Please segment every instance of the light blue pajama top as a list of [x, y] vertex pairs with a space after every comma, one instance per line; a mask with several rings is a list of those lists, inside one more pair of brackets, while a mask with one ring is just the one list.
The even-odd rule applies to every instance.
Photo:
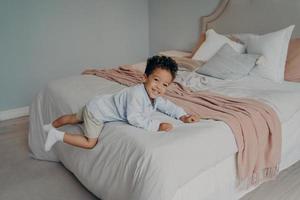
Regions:
[[134, 126], [138, 127], [143, 128], [150, 131], [157, 131], [161, 122], [159, 120], [151, 119], [151, 114], [157, 110], [170, 116], [177, 119], [186, 114], [186, 113], [182, 108], [177, 106], [172, 102], [161, 97], [156, 98], [153, 105], [151, 102], [145, 88], [143, 84], [138, 84], [138, 85], [126, 88], [115, 94], [105, 95], [100, 95], [96, 96], [89, 101], [86, 105], [87, 110], [98, 120], [102, 122], [119, 121], [125, 121]]

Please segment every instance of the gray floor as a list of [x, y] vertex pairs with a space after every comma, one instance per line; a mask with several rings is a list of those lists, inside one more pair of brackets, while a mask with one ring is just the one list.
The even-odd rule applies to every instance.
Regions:
[[[28, 119], [25, 117], [16, 119], [4, 121], [0, 122], [0, 200], [15, 200], [19, 199], [26, 200], [63, 200], [67, 199], [78, 200], [96, 200], [97, 198], [84, 188], [71, 173], [58, 163], [34, 160], [28, 156], [29, 151], [27, 143]], [[295, 200], [300, 199], [300, 161], [285, 171], [281, 172], [275, 181], [271, 181], [264, 184], [260, 187], [242, 198], [242, 200]]]
[[96, 200], [97, 198], [84, 188], [74, 176], [59, 163], [35, 160], [29, 157], [29, 152], [27, 142], [28, 125], [27, 118], [18, 118], [20, 119], [0, 122], [0, 200], [63, 200], [67, 199], [76, 200]]

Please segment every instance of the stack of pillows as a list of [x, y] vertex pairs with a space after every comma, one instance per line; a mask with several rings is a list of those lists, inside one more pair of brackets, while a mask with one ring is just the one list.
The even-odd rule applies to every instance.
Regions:
[[233, 80], [238, 79], [247, 75], [250, 73], [277, 82], [281, 82], [285, 80], [300, 82], [300, 39], [294, 39], [290, 40], [294, 26], [292, 25], [281, 30], [263, 35], [245, 34], [238, 34], [230, 36], [227, 36], [216, 33], [213, 29], [209, 29], [206, 33], [201, 33], [197, 46], [192, 53], [192, 59], [204, 62], [206, 63], [198, 68], [195, 72], [202, 74], [226, 80]]

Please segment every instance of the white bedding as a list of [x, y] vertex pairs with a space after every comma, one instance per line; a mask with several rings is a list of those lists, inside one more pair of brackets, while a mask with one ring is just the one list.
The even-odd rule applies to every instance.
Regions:
[[[56, 144], [51, 152], [47, 153], [43, 151], [45, 136], [41, 129], [41, 125], [49, 122], [62, 114], [76, 112], [91, 97], [98, 93], [108, 93], [120, 90], [123, 86], [95, 76], [75, 76], [52, 82], [45, 90], [41, 91], [31, 106], [30, 115], [30, 121], [29, 144], [34, 156], [39, 159], [60, 161], [93, 193], [104, 200], [128, 199], [133, 200], [144, 199], [162, 200], [173, 199], [195, 199], [186, 197], [186, 195], [200, 194], [193, 189], [189, 192], [189, 188], [193, 188], [193, 182], [199, 177], [211, 177], [206, 173], [225, 162], [229, 163], [224, 169], [232, 170], [235, 175], [234, 156], [237, 150], [234, 138], [229, 127], [224, 122], [209, 120], [204, 120], [194, 124], [183, 124], [157, 112], [154, 117], [167, 119], [176, 124], [176, 128], [170, 133], [150, 133], [120, 122], [107, 123], [100, 137], [100, 141], [93, 150], [84, 150], [64, 144]], [[208, 81], [204, 81], [200, 84], [194, 84], [199, 80], [183, 76], [181, 80], [185, 80], [187, 85], [192, 83], [193, 89], [208, 89], [232, 96], [243, 96], [256, 98], [264, 101], [274, 107], [284, 125], [289, 122], [300, 108], [300, 84], [290, 83], [277, 84], [263, 79], [258, 80], [251, 77], [236, 81], [220, 81], [207, 77]], [[215, 181], [221, 176], [215, 176], [216, 180], [204, 178], [194, 184], [207, 188], [211, 184], [211, 194], [220, 195], [220, 189]], [[284, 130], [283, 143], [289, 140], [291, 130]], [[78, 126], [64, 127], [69, 130], [80, 130]], [[229, 187], [233, 190], [235, 182], [227, 178], [233, 187]], [[202, 195], [201, 199], [216, 197]], [[297, 142], [300, 147], [299, 136]], [[222, 174], [227, 172], [221, 170]], [[223, 192], [228, 191], [226, 187]]]
[[[257, 187], [251, 188], [247, 190], [240, 190], [236, 187], [237, 185], [236, 166], [236, 159], [235, 155], [232, 155], [227, 158], [206, 170], [187, 183], [177, 190], [176, 194], [172, 200], [197, 200], [201, 199], [210, 200], [217, 200], [221, 199], [236, 200]], [[292, 165], [300, 159], [300, 123], [299, 125], [300, 117], [300, 111], [298, 111], [291, 119], [284, 123], [282, 127], [283, 131], [282, 146], [282, 158], [279, 169], [281, 171]]]
[[277, 83], [263, 78], [260, 78], [254, 75], [250, 76], [246, 76], [238, 80], [223, 80], [198, 74], [194, 72], [191, 73], [187, 72], [182, 72], [177, 78], [178, 81], [191, 88], [196, 91], [199, 90], [208, 90], [212, 91], [226, 95], [236, 97], [247, 97], [256, 99], [264, 102], [268, 104], [273, 107], [277, 113], [281, 121], [284, 122], [288, 120], [295, 113], [300, 109], [300, 84], [298, 83], [285, 81], [281, 83]]

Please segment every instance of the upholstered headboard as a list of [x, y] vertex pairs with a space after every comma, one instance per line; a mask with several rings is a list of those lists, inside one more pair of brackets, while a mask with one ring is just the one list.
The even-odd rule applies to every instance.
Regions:
[[286, 27], [292, 24], [296, 25], [293, 33], [293, 37], [297, 36], [298, 38], [300, 35], [300, 0], [221, 0], [214, 12], [207, 16], [201, 17], [201, 31], [205, 31], [210, 28], [214, 28], [217, 32], [225, 34], [232, 33], [251, 33], [262, 34], [278, 30]]

